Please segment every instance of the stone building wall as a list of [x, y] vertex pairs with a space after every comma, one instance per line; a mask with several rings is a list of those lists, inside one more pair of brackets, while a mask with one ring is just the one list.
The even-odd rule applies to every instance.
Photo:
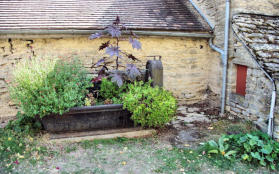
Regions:
[[[215, 27], [215, 39], [214, 41], [216, 45], [221, 47], [223, 46], [224, 34], [225, 12], [225, 4], [226, 0], [193, 0], [199, 7], [209, 20]], [[279, 4], [278, 0], [231, 0], [231, 16], [232, 16], [238, 13], [243, 13], [262, 14], [266, 15], [279, 16]], [[233, 47], [232, 43], [231, 42], [231, 47]]]
[[[260, 15], [240, 14], [242, 15], [235, 15], [232, 20], [232, 27], [241, 41], [247, 45], [249, 52], [255, 56], [257, 61], [264, 69], [274, 79], [277, 86], [279, 86], [278, 78], [279, 76], [279, 30], [278, 32], [279, 24], [279, 17], [264, 16]], [[243, 48], [243, 46], [235, 39], [235, 44], [234, 58], [231, 63], [235, 65], [240, 64], [248, 67], [247, 82], [245, 100], [247, 104], [243, 107], [246, 111], [241, 114], [249, 117], [252, 115], [255, 122], [265, 130], [267, 127], [266, 123], [269, 114], [272, 86], [271, 82], [264, 74], [262, 70], [260, 70], [259, 66], [255, 64], [250, 55], [247, 55], [247, 50], [244, 51], [236, 46], [239, 45]], [[275, 134], [276, 138], [279, 138], [278, 126], [279, 116], [279, 100], [277, 97], [277, 104], [275, 108]], [[230, 96], [231, 108], [235, 113], [238, 113], [236, 107], [232, 104], [239, 101], [239, 97], [235, 98], [232, 91]], [[279, 91], [277, 91], [277, 96], [279, 95]]]
[[[142, 44], [142, 50], [140, 51], [133, 50], [128, 42], [124, 42], [120, 46], [142, 60], [138, 65], [143, 68], [147, 59], [154, 59], [146, 56], [161, 55], [164, 68], [164, 87], [173, 92], [176, 97], [186, 102], [192, 102], [204, 99], [206, 96], [205, 92], [208, 88], [211, 76], [210, 75], [211, 64], [219, 64], [214, 62], [219, 59], [215, 58], [217, 54], [209, 48], [207, 39], [190, 38], [182, 37], [139, 37]], [[46, 38], [35, 38], [31, 39], [27, 36], [21, 37], [25, 39], [9, 39], [8, 37], [0, 39], [0, 117], [15, 115], [16, 111], [15, 107], [10, 100], [7, 87], [12, 78], [12, 74], [14, 66], [20, 60], [35, 56], [40, 57], [79, 57], [84, 63], [86, 67], [89, 67], [101, 57], [103, 53], [97, 51], [99, 46], [105, 39], [88, 40], [88, 37], [82, 36], [70, 37]]]
[[[236, 38], [231, 29], [230, 31], [229, 57], [228, 68], [227, 110], [244, 118], [255, 121], [261, 128], [266, 129], [267, 127], [266, 122], [269, 113], [271, 96], [272, 85], [271, 83], [253, 60], [250, 54]], [[265, 20], [258, 20], [262, 28], [263, 26], [261, 33], [250, 29], [259, 27], [259, 26], [252, 24], [252, 28], [247, 27], [252, 21], [243, 20], [243, 25], [240, 30], [251, 30], [247, 33], [262, 35], [262, 38], [256, 37], [252, 37], [245, 41], [251, 40], [247, 44], [254, 44], [254, 50], [258, 46], [260, 52], [257, 56], [267, 56], [268, 60], [265, 60], [267, 69], [272, 69], [277, 72], [279, 68], [278, 64], [279, 57], [276, 53], [271, 56], [261, 49], [267, 49], [273, 53], [278, 51], [278, 19], [275, 23], [275, 28], [267, 28], [271, 26], [264, 26], [267, 21]], [[215, 27], [214, 31], [215, 35], [214, 43], [219, 47], [223, 47], [225, 15], [225, 0], [194, 0]], [[238, 0], [231, 0], [231, 19], [240, 13], [248, 13], [262, 15], [279, 16], [279, 4], [278, 0], [252, 0], [248, 1]], [[246, 84], [246, 93], [245, 97], [236, 94], [236, 69], [237, 65], [244, 65], [248, 67]], [[275, 113], [275, 130], [277, 138], [279, 134], [279, 99], [277, 98]], [[276, 81], [277, 86], [279, 86], [277, 79]], [[275, 43], [271, 43], [273, 39]], [[270, 58], [273, 58], [271, 62]], [[279, 94], [277, 91], [277, 97]], [[277, 24], [277, 30], [276, 27], [276, 22]], [[221, 76], [219, 76], [221, 81]]]

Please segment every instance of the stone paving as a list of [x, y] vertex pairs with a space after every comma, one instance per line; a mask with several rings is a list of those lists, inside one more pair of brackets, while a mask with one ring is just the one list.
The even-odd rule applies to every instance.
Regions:
[[219, 108], [217, 107], [212, 106], [208, 103], [204, 102], [200, 102], [192, 105], [180, 105], [178, 108], [177, 118], [173, 121], [172, 120], [171, 125], [175, 130], [176, 132], [172, 142], [174, 146], [180, 147], [189, 146], [193, 146], [198, 142], [204, 137], [206, 136], [206, 135], [202, 133], [201, 129], [205, 129], [210, 128], [211, 123], [218, 121], [219, 114]]

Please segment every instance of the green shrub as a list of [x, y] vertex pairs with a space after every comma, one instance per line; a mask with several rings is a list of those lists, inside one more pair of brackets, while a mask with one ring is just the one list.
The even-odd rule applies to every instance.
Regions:
[[87, 77], [87, 73], [77, 59], [69, 62], [64, 62], [60, 60], [42, 59], [33, 59], [19, 64], [16, 68], [14, 75], [14, 80], [10, 88], [11, 96], [20, 107], [25, 114], [30, 117], [33, 117], [37, 115], [41, 117], [51, 114], [62, 114], [68, 111], [71, 107], [83, 105], [83, 100], [87, 92], [86, 88], [88, 87], [90, 81]]
[[[18, 112], [16, 116], [17, 120], [11, 120], [5, 128], [0, 128], [0, 172], [7, 173], [13, 173], [13, 168], [18, 164], [22, 162], [27, 159], [31, 159], [35, 164], [38, 160], [39, 155], [46, 155], [47, 151], [47, 148], [38, 144], [38, 143], [34, 138], [35, 133], [37, 133], [41, 126], [39, 122], [37, 122], [32, 118]], [[34, 154], [38, 154], [35, 158]]]
[[224, 135], [220, 138], [218, 144], [212, 140], [206, 143], [204, 147], [208, 154], [217, 154], [222, 155], [228, 159], [232, 156], [254, 164], [259, 164], [263, 166], [268, 166], [275, 171], [277, 165], [279, 161], [279, 143], [273, 140], [268, 135], [261, 132], [255, 131], [257, 132], [248, 133], [244, 134]]
[[124, 109], [126, 109], [132, 112], [132, 118], [136, 124], [139, 124], [143, 126], [153, 127], [161, 127], [165, 124], [171, 121], [176, 112], [177, 106], [177, 102], [170, 92], [158, 87], [152, 88], [149, 83], [143, 84], [143, 82], [137, 82], [128, 85], [128, 92], [122, 95]]
[[125, 91], [127, 87], [126, 84], [124, 84], [120, 87], [118, 87], [118, 85], [110, 80], [106, 78], [103, 78], [101, 83], [100, 90], [100, 97], [105, 100], [106, 99], [116, 99], [120, 98], [120, 95]]
[[100, 96], [101, 100], [106, 101], [104, 100], [111, 99], [111, 100], [114, 104], [121, 104], [122, 102], [121, 97], [125, 92], [127, 89], [127, 84], [125, 83], [121, 86], [119, 87], [117, 84], [106, 78], [103, 78], [101, 83], [100, 90]]
[[5, 130], [11, 130], [18, 133], [23, 133], [23, 132], [29, 135], [30, 135], [37, 132], [41, 129], [42, 126], [40, 122], [37, 120], [31, 117], [25, 116], [27, 115], [20, 113], [22, 112], [18, 112], [15, 120], [10, 120], [6, 127], [5, 126]]
[[219, 154], [224, 156], [225, 158], [230, 159], [231, 159], [232, 156], [235, 156], [236, 152], [235, 150], [229, 150], [229, 144], [225, 143], [230, 139], [224, 135], [223, 136], [219, 138], [218, 143], [217, 143], [213, 140], [211, 140], [206, 144], [207, 148], [206, 147], [208, 154]]

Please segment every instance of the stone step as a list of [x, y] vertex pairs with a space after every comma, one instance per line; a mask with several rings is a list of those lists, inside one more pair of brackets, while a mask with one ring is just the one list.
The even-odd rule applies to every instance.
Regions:
[[86, 140], [104, 139], [123, 138], [134, 138], [151, 136], [157, 133], [158, 132], [154, 129], [131, 128], [122, 128], [120, 129], [110, 129], [106, 130], [90, 131], [77, 132], [57, 133], [50, 133], [49, 136], [49, 140], [52, 142], [57, 142], [55, 143], [64, 142], [78, 142]]

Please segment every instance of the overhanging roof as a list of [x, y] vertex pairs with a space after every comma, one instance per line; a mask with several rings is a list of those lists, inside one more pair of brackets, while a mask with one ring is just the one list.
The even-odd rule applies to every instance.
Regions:
[[48, 31], [58, 31], [68, 33], [72, 31], [86, 31], [102, 29], [113, 21], [118, 15], [124, 24], [131, 29], [141, 31], [150, 31], [155, 33], [159, 31], [168, 32], [201, 33], [209, 33], [210, 29], [209, 25], [203, 19], [189, 2], [183, 3], [179, 0], [39, 0], [0, 0], [0, 34], [5, 34], [18, 33], [16, 34], [29, 32], [31, 34], [39, 31], [42, 33], [48, 33]]
[[242, 13], [244, 14], [238, 14], [233, 17], [232, 22], [232, 26], [237, 35], [247, 46], [249, 50], [257, 59], [257, 60], [265, 70], [275, 78], [279, 80], [279, 16], [267, 16], [255, 14], [248, 14]]

